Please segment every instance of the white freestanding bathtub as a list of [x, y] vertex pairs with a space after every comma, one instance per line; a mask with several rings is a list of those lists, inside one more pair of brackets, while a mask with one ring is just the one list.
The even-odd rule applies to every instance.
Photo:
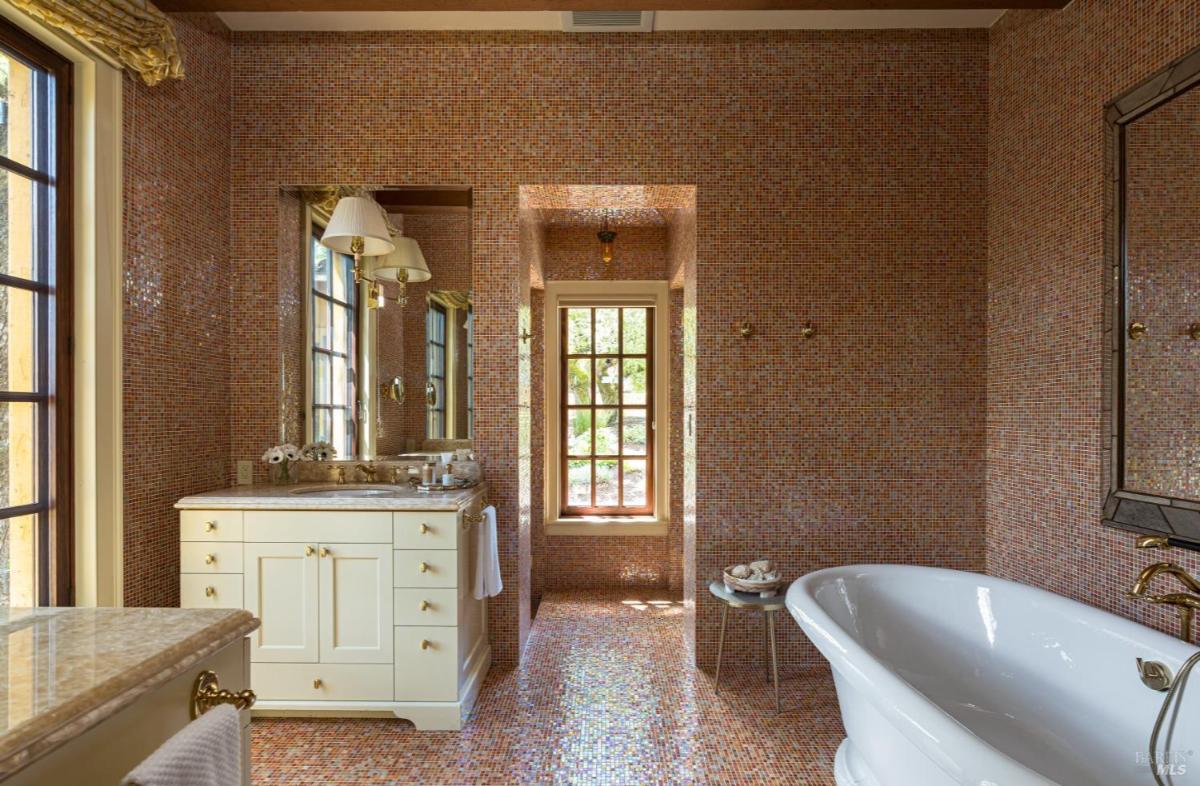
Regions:
[[[792, 583], [786, 598], [790, 612], [831, 665], [847, 737], [838, 751], [834, 770], [838, 786], [944, 786], [955, 783], [982, 786], [1153, 786], [1147, 743], [1164, 695], [1142, 685], [1135, 658], [1163, 661], [1174, 675], [1195, 648], [1144, 626], [1042, 590], [981, 574], [901, 565], [859, 565], [816, 571]], [[1166, 784], [1200, 786], [1200, 666], [1182, 691], [1173, 729], [1160, 737], [1158, 764]]]

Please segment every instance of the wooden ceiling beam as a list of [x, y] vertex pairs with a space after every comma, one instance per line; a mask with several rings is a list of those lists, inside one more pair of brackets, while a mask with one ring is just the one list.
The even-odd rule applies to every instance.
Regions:
[[536, 11], [617, 10], [706, 11], [802, 10], [837, 11], [886, 10], [981, 10], [1001, 8], [1058, 9], [1065, 7], [1070, 0], [155, 0], [155, 4], [163, 11], [228, 12], [365, 11], [374, 12], [405, 11]]

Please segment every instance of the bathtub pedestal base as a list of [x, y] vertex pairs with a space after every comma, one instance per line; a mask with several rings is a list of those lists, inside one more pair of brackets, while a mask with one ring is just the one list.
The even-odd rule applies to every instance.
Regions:
[[834, 768], [835, 779], [837, 786], [880, 786], [880, 782], [868, 768], [848, 738], [843, 740], [835, 755]]

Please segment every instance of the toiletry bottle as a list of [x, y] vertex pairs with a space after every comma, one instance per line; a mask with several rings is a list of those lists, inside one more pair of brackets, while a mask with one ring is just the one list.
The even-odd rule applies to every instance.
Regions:
[[452, 464], [446, 463], [443, 469], [443, 473], [441, 477], [442, 486], [451, 486], [454, 482], [454, 477], [452, 473]]
[[435, 466], [432, 462], [428, 462], [422, 466], [421, 481], [423, 485], [432, 485], [434, 481]]

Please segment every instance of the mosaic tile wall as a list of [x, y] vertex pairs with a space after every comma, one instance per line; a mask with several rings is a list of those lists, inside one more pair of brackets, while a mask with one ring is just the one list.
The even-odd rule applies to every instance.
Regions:
[[124, 379], [124, 601], [129, 606], [172, 606], [178, 604], [178, 518], [172, 506], [181, 496], [227, 485], [231, 478], [229, 459], [230, 421], [229, 392], [231, 269], [229, 234], [230, 210], [230, 36], [223, 24], [212, 15], [186, 14], [173, 16], [189, 78], [148, 88], [135, 76], [124, 77]]
[[[235, 33], [233, 41], [233, 254], [238, 320], [233, 326], [234, 401], [233, 458], [257, 456], [277, 430], [281, 337], [269, 313], [279, 273], [272, 264], [274, 192], [282, 182], [459, 183], [473, 185], [474, 289], [478, 297], [478, 444], [501, 516], [501, 564], [510, 590], [489, 604], [493, 643], [499, 664], [512, 664], [527, 630], [529, 499], [521, 499], [521, 437], [530, 427], [529, 411], [514, 394], [527, 357], [518, 337], [523, 306], [518, 247], [518, 185], [533, 183], [693, 183], [698, 185], [696, 287], [696, 580], [702, 584], [734, 560], [769, 553], [789, 576], [851, 560], [896, 560], [982, 568], [983, 335], [984, 199], [987, 39], [984, 30], [810, 31], [577, 36], [554, 33]], [[699, 593], [697, 648], [707, 666], [714, 652], [718, 606]], [[787, 664], [816, 661], [796, 628], [782, 645]], [[760, 333], [747, 343], [732, 327], [741, 318], [752, 318]], [[819, 338], [801, 343], [796, 332], [810, 318]], [[757, 631], [739, 628], [733, 635], [757, 643]], [[372, 123], [345, 123], [345, 117], [371, 117]]]
[[[585, 588], [680, 588], [682, 551], [680, 538], [673, 538], [681, 547], [671, 550], [672, 536], [548, 536], [543, 532], [544, 510], [544, 292], [536, 288], [532, 294], [532, 450], [532, 536], [533, 559], [532, 592], [535, 599], [545, 591]], [[542, 232], [541, 272], [544, 281], [569, 280], [667, 280], [669, 276], [669, 228], [660, 216], [654, 226], [619, 226], [614, 263], [606, 264], [599, 259], [599, 244], [595, 234], [602, 225], [567, 226], [551, 225]], [[682, 384], [680, 371], [672, 366], [671, 388], [673, 424], [681, 408]], [[668, 318], [673, 334], [669, 362], [680, 354], [678, 325], [681, 317], [678, 304], [673, 304]], [[671, 509], [677, 508], [682, 489], [673, 471], [671, 479]], [[682, 520], [673, 518], [672, 529], [682, 530]], [[671, 445], [681, 444], [673, 426]], [[673, 460], [681, 460], [681, 455], [673, 450]]]
[[1200, 354], [1196, 340], [1189, 335], [1190, 326], [1200, 321], [1195, 289], [1200, 278], [1200, 221], [1196, 211], [1200, 199], [1200, 90], [1193, 89], [1130, 124], [1125, 137], [1129, 319], [1144, 322], [1149, 330], [1143, 338], [1129, 344], [1126, 355], [1128, 395], [1126, 399], [1125, 484], [1130, 490], [1200, 500], [1200, 405]]
[[[992, 28], [990, 40], [988, 272], [987, 553], [988, 571], [1055, 591], [1167, 630], [1175, 629], [1174, 613], [1125, 600], [1124, 594], [1141, 566], [1164, 556], [1136, 554], [1132, 536], [1100, 525], [1106, 486], [1104, 347], [1104, 104], [1200, 44], [1200, 3], [1195, 0], [1078, 0], [1060, 12], [1009, 12]], [[1200, 559], [1174, 549], [1167, 557], [1197, 570]]]

